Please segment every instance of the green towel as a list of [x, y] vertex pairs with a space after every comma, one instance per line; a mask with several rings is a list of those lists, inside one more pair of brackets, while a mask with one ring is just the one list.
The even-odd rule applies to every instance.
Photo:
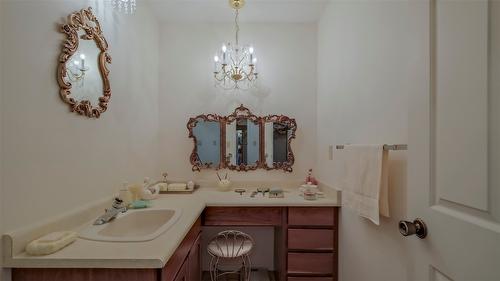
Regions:
[[133, 202], [129, 205], [130, 210], [131, 209], [137, 209], [148, 208], [152, 205], [150, 200], [137, 200]]

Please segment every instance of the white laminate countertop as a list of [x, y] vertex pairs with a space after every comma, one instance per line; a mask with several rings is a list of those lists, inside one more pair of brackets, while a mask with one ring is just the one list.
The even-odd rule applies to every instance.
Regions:
[[[182, 210], [181, 216], [173, 226], [153, 240], [144, 242], [102, 242], [78, 239], [73, 243], [60, 251], [49, 255], [37, 257], [28, 255], [24, 250], [25, 245], [30, 241], [52, 231], [59, 231], [62, 226], [69, 221], [73, 222], [72, 230], [77, 230], [88, 223], [89, 218], [96, 219], [95, 212], [84, 215], [73, 214], [71, 217], [61, 218], [59, 224], [56, 220], [51, 222], [52, 227], [44, 226], [38, 226], [36, 230], [30, 231], [26, 230], [8, 233], [3, 236], [4, 267], [17, 268], [162, 268], [173, 254], [188, 232], [207, 206], [235, 206], [258, 207], [283, 206], [341, 206], [336, 191], [329, 192], [326, 197], [313, 201], [306, 201], [299, 194], [297, 189], [285, 190], [285, 198], [266, 198], [259, 195], [251, 199], [249, 191], [241, 196], [233, 191], [225, 192], [220, 192], [210, 188], [202, 188], [191, 194], [171, 194], [161, 195], [159, 199], [154, 200], [152, 209], [157, 208], [177, 208]], [[102, 205], [94, 208], [102, 211]], [[77, 226], [75, 220], [79, 221]]]

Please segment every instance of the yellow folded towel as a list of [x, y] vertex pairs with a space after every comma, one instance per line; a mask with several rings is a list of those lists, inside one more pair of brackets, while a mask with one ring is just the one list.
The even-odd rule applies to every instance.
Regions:
[[167, 191], [168, 189], [168, 184], [166, 183], [159, 183], [158, 185], [160, 189], [160, 191]]
[[68, 245], [72, 243], [77, 239], [78, 235], [76, 232], [70, 231], [63, 231], [61, 232], [55, 232], [48, 234], [33, 241], [29, 243], [26, 247], [26, 252], [31, 255], [46, 255], [51, 254], [60, 250]]
[[187, 190], [187, 184], [185, 183], [173, 183], [168, 185], [168, 191], [183, 191]]

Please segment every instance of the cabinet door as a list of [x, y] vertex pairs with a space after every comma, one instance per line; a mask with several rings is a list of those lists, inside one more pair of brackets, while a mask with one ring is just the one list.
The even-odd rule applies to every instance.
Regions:
[[192, 247], [190, 251], [189, 255], [187, 259], [187, 264], [188, 280], [191, 281], [198, 281], [202, 280], [201, 259], [201, 235], [199, 235]]
[[188, 264], [187, 260], [186, 260], [178, 272], [174, 280], [172, 281], [188, 281], [188, 273], [187, 266]]

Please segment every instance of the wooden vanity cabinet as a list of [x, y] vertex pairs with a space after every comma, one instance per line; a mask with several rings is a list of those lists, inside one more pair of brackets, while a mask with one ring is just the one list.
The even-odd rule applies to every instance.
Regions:
[[205, 209], [203, 220], [203, 226], [270, 226], [275, 228], [275, 265], [277, 281], [337, 281], [337, 269], [338, 249], [337, 245], [338, 207], [210, 207]]
[[160, 281], [201, 281], [201, 250], [200, 252], [201, 244], [201, 221], [199, 218], [181, 243], [166, 265], [161, 271]]
[[173, 281], [189, 281], [189, 271], [188, 273], [189, 268], [188, 261], [185, 261], [177, 274]]
[[256, 226], [273, 227], [275, 231], [275, 265], [277, 281], [337, 281], [338, 245], [338, 207], [208, 207], [192, 227], [163, 269], [114, 269], [92, 268], [67, 268], [63, 269], [43, 268], [13, 268], [12, 275], [12, 281], [108, 281], [112, 280], [129, 281], [202, 281], [201, 262], [201, 238], [202, 224], [206, 226]]
[[192, 227], [172, 256], [164, 268], [160, 269], [111, 269], [103, 268], [12, 268], [12, 281], [110, 281], [114, 280], [125, 281], [201, 281], [201, 246], [200, 242], [201, 238], [201, 221], [199, 218]]
[[202, 274], [201, 253], [201, 234], [199, 234], [197, 239], [195, 243], [192, 247], [190, 253], [189, 253], [187, 262], [188, 262], [187, 268], [188, 274], [188, 280], [191, 281], [201, 281], [202, 279]]
[[338, 262], [338, 231], [337, 227], [338, 223], [338, 208], [320, 207], [288, 207], [287, 224], [287, 281], [300, 281], [304, 280], [315, 281], [333, 281], [337, 280]]

